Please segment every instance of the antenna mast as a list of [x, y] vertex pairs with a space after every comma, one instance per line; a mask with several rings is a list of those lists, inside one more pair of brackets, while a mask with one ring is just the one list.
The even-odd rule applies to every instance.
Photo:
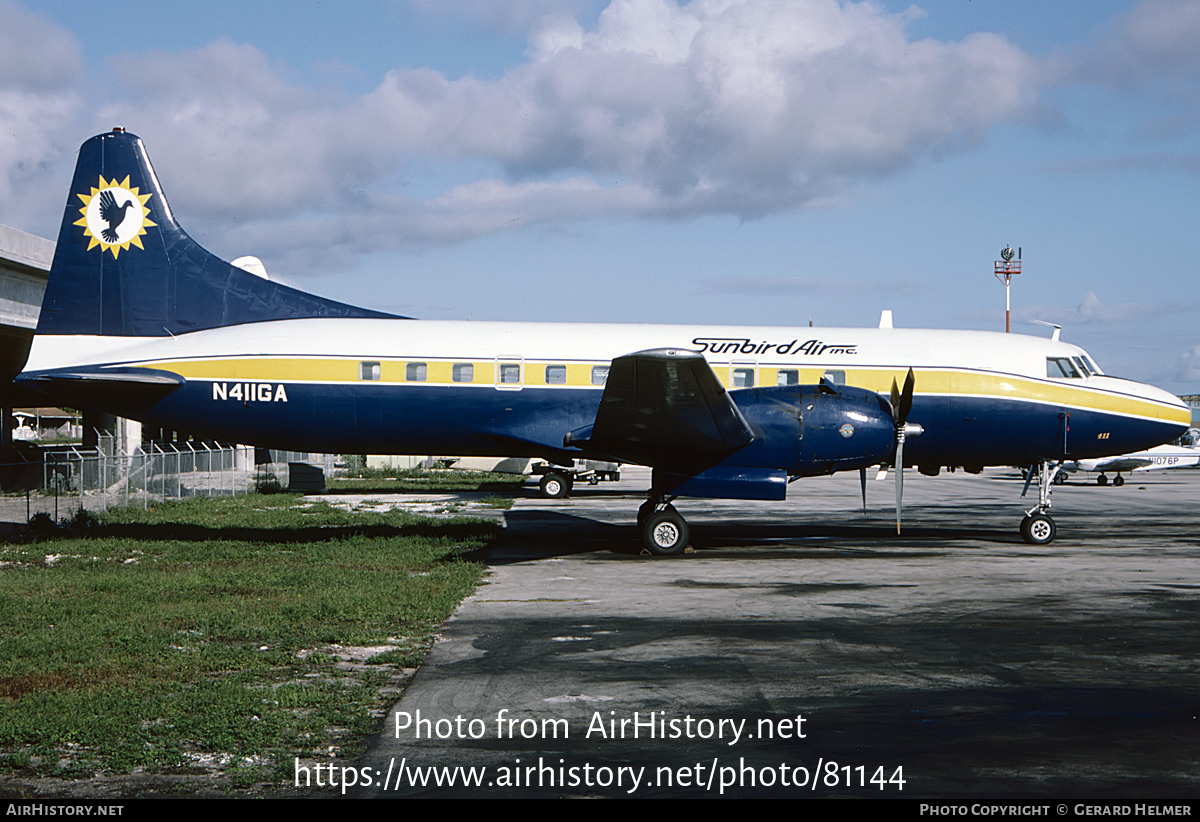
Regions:
[[[1001, 260], [995, 262], [994, 275], [1005, 286], [1006, 306], [1006, 333], [1010, 333], [1010, 321], [1011, 309], [1010, 290], [1011, 276], [1021, 273], [1021, 252], [1019, 247], [1015, 253], [1009, 244], [1000, 252]], [[1014, 262], [1014, 253], [1016, 257]]]

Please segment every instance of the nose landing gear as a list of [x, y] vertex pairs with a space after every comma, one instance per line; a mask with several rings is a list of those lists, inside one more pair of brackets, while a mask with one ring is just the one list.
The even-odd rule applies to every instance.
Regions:
[[[1021, 536], [1028, 544], [1042, 545], [1050, 543], [1056, 537], [1056, 525], [1048, 513], [1051, 506], [1050, 499], [1059, 464], [1047, 459], [1041, 463], [1040, 470], [1037, 474], [1039, 493], [1039, 501], [1034, 507], [1028, 510], [1020, 526]], [[1033, 465], [1027, 472], [1025, 488], [1022, 493], [1023, 497], [1035, 474]]]

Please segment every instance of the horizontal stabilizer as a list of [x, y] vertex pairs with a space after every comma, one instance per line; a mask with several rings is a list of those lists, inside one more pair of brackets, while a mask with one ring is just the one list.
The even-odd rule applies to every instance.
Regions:
[[185, 380], [182, 376], [170, 372], [146, 369], [136, 369], [120, 370], [115, 369], [104, 371], [59, 371], [27, 374], [19, 377], [18, 381], [37, 384], [64, 381], [84, 381], [96, 383], [109, 383], [127, 385], [161, 386], [174, 388], [184, 384]]
[[84, 370], [66, 369], [24, 373], [16, 378], [17, 383], [50, 397], [58, 403], [78, 407], [93, 407], [102, 408], [116, 414], [140, 418], [142, 411], [184, 385], [186, 381], [183, 376], [165, 370], [129, 367], [101, 368]]

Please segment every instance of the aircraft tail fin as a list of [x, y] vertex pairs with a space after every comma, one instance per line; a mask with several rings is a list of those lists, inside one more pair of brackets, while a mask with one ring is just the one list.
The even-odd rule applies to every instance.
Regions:
[[167, 336], [204, 329], [267, 320], [318, 317], [390, 317], [394, 316], [333, 301], [265, 279], [233, 266], [209, 253], [184, 232], [175, 220], [140, 138], [121, 128], [86, 140], [81, 148], [61, 227], [37, 329], [39, 335]]

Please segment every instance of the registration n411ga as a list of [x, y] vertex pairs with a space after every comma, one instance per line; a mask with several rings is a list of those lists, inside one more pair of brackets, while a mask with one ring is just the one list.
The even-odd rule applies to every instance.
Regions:
[[226, 382], [212, 382], [212, 400], [232, 400], [242, 402], [287, 402], [288, 398], [284, 385], [261, 382], [236, 382], [231, 384]]

